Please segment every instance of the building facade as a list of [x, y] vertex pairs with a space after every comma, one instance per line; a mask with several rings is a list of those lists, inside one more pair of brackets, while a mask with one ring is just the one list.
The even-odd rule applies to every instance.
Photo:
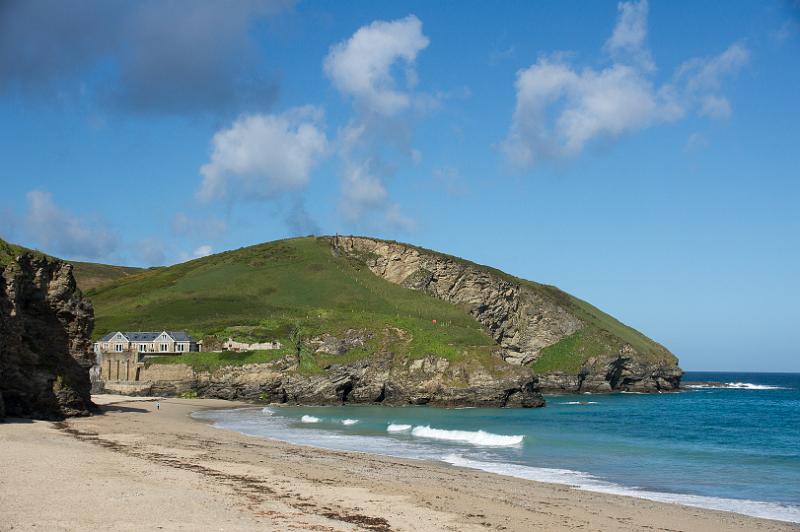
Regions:
[[104, 381], [139, 381], [145, 358], [149, 356], [170, 355], [201, 351], [203, 343], [197, 341], [183, 331], [141, 332], [126, 332], [118, 331], [106, 334], [99, 341], [94, 343], [94, 349], [96, 356], [100, 379]]

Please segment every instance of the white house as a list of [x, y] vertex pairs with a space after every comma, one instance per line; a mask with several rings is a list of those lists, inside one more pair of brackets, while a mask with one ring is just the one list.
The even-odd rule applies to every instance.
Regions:
[[202, 342], [196, 341], [183, 331], [141, 332], [126, 332], [118, 331], [107, 334], [94, 344], [95, 353], [121, 353], [132, 352], [144, 354], [168, 354], [198, 351], [202, 351]]

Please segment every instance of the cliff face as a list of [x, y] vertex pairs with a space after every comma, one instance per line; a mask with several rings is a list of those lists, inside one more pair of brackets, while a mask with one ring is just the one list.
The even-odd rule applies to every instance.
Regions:
[[497, 359], [493, 367], [457, 362], [434, 356], [412, 359], [382, 350], [366, 358], [343, 364], [333, 364], [320, 373], [302, 373], [296, 356], [288, 355], [270, 363], [223, 367], [213, 371], [199, 371], [182, 364], [152, 364], [141, 374], [145, 382], [135, 390], [124, 384], [119, 387], [112, 383], [106, 383], [107, 390], [148, 395], [173, 395], [192, 391], [203, 397], [251, 400], [263, 402], [312, 405], [359, 404], [454, 406], [519, 407], [537, 407], [545, 404], [536, 387], [536, 379], [525, 369], [512, 367]]
[[[213, 370], [179, 363], [165, 363], [155, 356], [139, 370], [139, 382], [104, 382], [105, 389], [112, 392], [145, 395], [179, 395], [189, 392], [204, 397], [249, 400], [262, 402], [313, 405], [361, 404], [455, 406], [515, 407], [537, 407], [545, 404], [537, 389], [536, 378], [528, 369], [510, 365], [486, 353], [481, 356], [450, 359], [439, 356], [408, 357], [401, 347], [411, 339], [405, 331], [389, 327], [381, 330], [351, 329], [335, 335], [328, 333], [308, 338], [301, 355], [291, 352], [269, 362], [238, 365], [224, 365]], [[359, 349], [371, 340], [375, 342], [368, 356], [350, 357], [351, 352]], [[310, 360], [327, 354], [333, 362], [322, 367], [310, 365]]]
[[76, 287], [71, 265], [56, 260], [24, 254], [4, 266], [0, 265], [0, 415], [51, 419], [88, 414], [93, 407], [90, 396], [89, 368], [95, 362], [90, 337], [93, 325], [93, 311], [91, 305]]
[[[330, 241], [332, 253], [362, 262], [376, 275], [410, 289], [423, 291], [435, 297], [464, 307], [492, 336], [502, 349], [501, 356], [510, 364], [527, 365], [540, 359], [549, 347], [555, 347], [576, 335], [583, 334], [591, 339], [575, 347], [575, 358], [590, 351], [592, 356], [584, 356], [578, 369], [571, 371], [548, 370], [541, 372], [539, 386], [542, 391], [601, 391], [624, 390], [651, 391], [677, 389], [682, 374], [675, 357], [664, 348], [598, 311], [553, 288], [521, 281], [496, 271], [447, 256], [406, 245], [369, 238], [335, 236]], [[600, 326], [604, 319], [646, 347], [639, 349]]]

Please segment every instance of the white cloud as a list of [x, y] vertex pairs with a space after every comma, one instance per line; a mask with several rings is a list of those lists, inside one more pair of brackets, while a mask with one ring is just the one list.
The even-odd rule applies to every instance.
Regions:
[[724, 118], [730, 115], [730, 104], [719, 92], [723, 79], [734, 74], [748, 61], [749, 53], [743, 45], [736, 43], [717, 57], [692, 59], [681, 65], [671, 81], [659, 86], [650, 78], [655, 66], [644, 44], [646, 39], [647, 2], [620, 3], [617, 25], [603, 48], [613, 60], [609, 67], [598, 70], [590, 67], [578, 68], [569, 62], [567, 54], [554, 54], [540, 57], [536, 63], [518, 72], [515, 84], [517, 100], [509, 132], [499, 147], [510, 167], [524, 169], [542, 160], [575, 157], [592, 141], [599, 138], [614, 138], [661, 123], [679, 120], [692, 110], [703, 116], [714, 118]]
[[350, 164], [342, 171], [341, 180], [341, 197], [339, 206], [341, 214], [350, 222], [356, 222], [362, 218], [366, 212], [382, 207], [386, 202], [388, 194], [381, 180], [375, 176], [370, 167], [370, 160], [359, 164]]
[[728, 118], [731, 114], [731, 108], [727, 98], [711, 95], [704, 98], [701, 103], [699, 113], [700, 115], [718, 119]]
[[[341, 161], [339, 212], [346, 222], [356, 225], [368, 220], [373, 225], [408, 229], [414, 222], [401, 214], [399, 206], [391, 202], [384, 180], [396, 172], [401, 164], [410, 162], [418, 165], [422, 158], [422, 153], [411, 145], [411, 126], [414, 119], [435, 111], [450, 94], [442, 92], [431, 94], [413, 91], [419, 81], [415, 68], [417, 55], [428, 46], [429, 40], [422, 32], [422, 23], [415, 15], [392, 21], [376, 21], [360, 28], [349, 38], [331, 47], [323, 65], [324, 72], [338, 91], [352, 99], [354, 114], [348, 124], [339, 130], [336, 143]], [[402, 71], [404, 80], [397, 79]]]
[[691, 93], [699, 93], [720, 90], [723, 78], [735, 74], [750, 60], [750, 53], [742, 43], [734, 43], [721, 54], [717, 56], [702, 58], [693, 58], [683, 63], [678, 70], [677, 75], [678, 80], [685, 80], [686, 89]]
[[197, 198], [207, 202], [228, 197], [243, 199], [268, 199], [285, 192], [300, 189], [308, 183], [311, 171], [327, 152], [328, 141], [321, 125], [323, 114], [321, 110], [311, 105], [290, 110], [280, 115], [266, 114], [243, 115], [229, 128], [218, 131], [212, 139], [212, 152], [210, 161], [200, 168], [203, 179]]
[[650, 70], [655, 68], [649, 51], [644, 46], [647, 33], [648, 4], [647, 0], [643, 0], [637, 3], [633, 2], [619, 2], [618, 7], [618, 19], [611, 36], [605, 44], [605, 49], [614, 59], [623, 61], [631, 59], [638, 63], [643, 69]]
[[90, 222], [59, 208], [54, 202], [51, 193], [41, 190], [34, 190], [27, 193], [27, 212], [24, 222], [24, 230], [28, 237], [36, 243], [45, 252], [63, 256], [67, 258], [83, 258], [94, 259], [106, 257], [117, 249], [117, 237], [102, 224]]
[[194, 250], [192, 254], [193, 258], [199, 258], [208, 256], [212, 254], [212, 247], [209, 245], [201, 245]]
[[429, 40], [422, 32], [422, 23], [416, 16], [410, 15], [405, 18], [389, 22], [385, 21], [376, 21], [359, 29], [348, 39], [333, 46], [324, 61], [324, 71], [339, 91], [354, 98], [358, 104], [373, 112], [384, 115], [391, 115], [408, 108], [410, 104], [410, 95], [399, 87], [392, 73], [392, 67], [397, 63], [401, 63], [404, 68], [407, 88], [412, 88], [418, 82], [414, 64], [418, 53], [429, 45]]

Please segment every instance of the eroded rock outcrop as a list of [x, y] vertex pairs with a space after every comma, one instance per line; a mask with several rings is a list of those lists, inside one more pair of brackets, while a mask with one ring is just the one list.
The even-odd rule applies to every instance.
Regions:
[[35, 258], [27, 253], [4, 267], [0, 265], [0, 417], [7, 416], [58, 419], [65, 416], [86, 415], [93, 409], [90, 394], [89, 370], [94, 360], [90, 337], [93, 325], [93, 311], [91, 305], [76, 287], [71, 265], [54, 259]]
[[423, 291], [435, 297], [464, 307], [492, 336], [501, 348], [501, 357], [510, 364], [526, 365], [537, 360], [545, 348], [556, 344], [581, 331], [590, 329], [603, 338], [612, 340], [600, 350], [602, 355], [589, 357], [577, 372], [550, 371], [540, 375], [539, 387], [543, 391], [611, 391], [616, 390], [649, 391], [678, 389], [682, 372], [677, 365], [677, 359], [663, 347], [649, 340], [656, 355], [640, 353], [632, 345], [616, 338], [590, 321], [594, 316], [577, 310], [578, 303], [556, 288], [521, 281], [497, 271], [445, 255], [398, 243], [369, 238], [338, 235], [329, 239], [333, 255], [349, 257], [364, 264], [375, 274], [393, 283], [415, 290]]
[[[250, 400], [262, 402], [311, 405], [360, 404], [455, 406], [517, 407], [538, 407], [544, 405], [544, 400], [537, 390], [536, 379], [525, 368], [515, 368], [498, 361], [502, 367], [492, 368], [450, 362], [444, 358], [432, 356], [413, 360], [384, 351], [356, 361], [344, 364], [332, 364], [319, 374], [305, 374], [299, 371], [296, 357], [291, 355], [271, 363], [224, 367], [212, 372], [202, 371], [196, 372], [186, 367], [186, 378], [179, 380], [174, 379], [156, 380], [142, 393], [172, 395], [192, 391], [203, 397]], [[151, 371], [148, 375], [158, 375]]]

